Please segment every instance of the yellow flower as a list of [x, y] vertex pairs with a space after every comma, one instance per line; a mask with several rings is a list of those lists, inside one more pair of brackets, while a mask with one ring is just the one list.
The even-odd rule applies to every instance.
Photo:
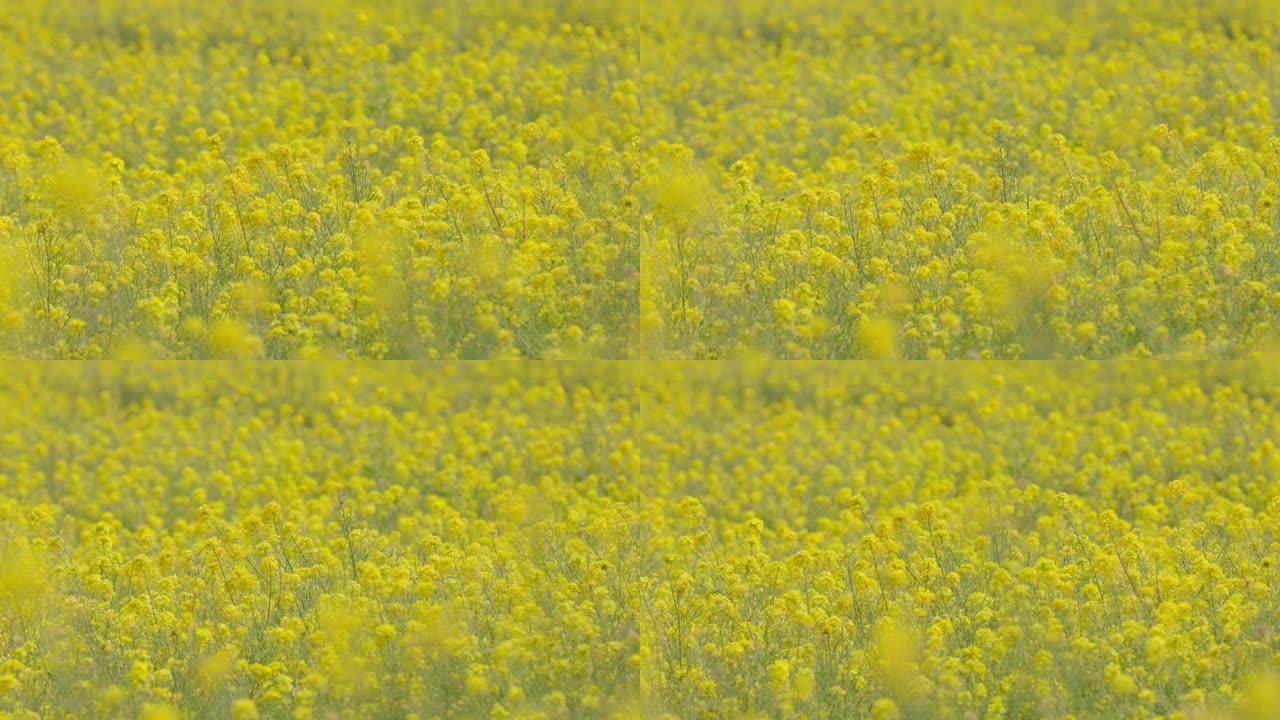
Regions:
[[245, 698], [241, 698], [234, 701], [232, 705], [231, 714], [233, 720], [257, 720], [260, 716], [256, 705], [252, 700]]
[[885, 317], [874, 317], [863, 321], [858, 327], [857, 336], [858, 355], [873, 359], [893, 359], [898, 357], [898, 342], [897, 335], [898, 331], [893, 321]]
[[898, 720], [901, 716], [900, 712], [895, 702], [889, 698], [879, 698], [872, 704], [871, 713], [872, 720]]
[[178, 710], [173, 705], [150, 703], [143, 703], [141, 715], [142, 720], [178, 720], [181, 716]]

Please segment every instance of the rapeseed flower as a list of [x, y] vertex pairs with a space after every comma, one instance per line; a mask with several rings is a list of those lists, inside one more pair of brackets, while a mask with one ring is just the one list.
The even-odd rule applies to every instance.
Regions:
[[749, 717], [1266, 717], [1275, 692], [1278, 526], [1275, 369], [1264, 361], [1192, 363], [872, 365], [749, 361], [718, 364], [300, 364], [106, 364], [94, 367], [14, 365], [0, 386], [0, 711], [16, 716], [233, 717], [405, 716], [699, 717], [711, 713]]

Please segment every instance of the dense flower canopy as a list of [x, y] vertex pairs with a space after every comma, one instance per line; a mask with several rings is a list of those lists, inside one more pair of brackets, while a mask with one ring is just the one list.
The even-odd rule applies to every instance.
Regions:
[[0, 713], [15, 717], [626, 717], [1198, 718], [1229, 710], [1275, 718], [1280, 687], [1268, 673], [1280, 651], [1280, 453], [1279, 366], [1172, 364], [784, 364], [560, 364], [231, 365], [204, 364], [19, 367], [0, 379]]
[[1277, 12], [1264, 0], [1084, 3], [1054, 1], [828, 0], [614, 3], [601, 0], [438, 2], [44, 2], [19, 6], [0, 20], [0, 351], [21, 357], [771, 357], [852, 358], [1240, 356], [1275, 344], [1280, 326], [1280, 163]]
[[0, 20], [4, 72], [0, 84], [0, 245], [7, 269], [3, 351], [25, 357], [616, 357], [628, 354], [637, 311], [640, 209], [633, 198], [642, 163], [631, 127], [612, 96], [610, 78], [636, 73], [621, 40], [510, 2], [444, 4], [433, 10], [421, 3], [196, 2], [37, 3]]
[[0, 482], [0, 720], [626, 719], [689, 720], [1272, 720], [1280, 716], [1280, 17], [1272, 0], [16, 0], [0, 4], [0, 359]]

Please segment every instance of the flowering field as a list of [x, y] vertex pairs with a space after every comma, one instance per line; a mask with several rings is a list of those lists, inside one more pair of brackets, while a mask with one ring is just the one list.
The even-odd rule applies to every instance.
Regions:
[[641, 324], [665, 357], [724, 357], [755, 352], [777, 357], [1072, 357], [1220, 356], [1274, 343], [1280, 324], [1280, 84], [1280, 12], [1273, 1], [1195, 0], [1117, 2], [936, 0], [864, 2], [806, 0], [745, 5], [775, 8], [774, 14], [714, 10], [702, 22], [672, 21], [646, 39], [646, 56], [663, 67], [682, 68], [673, 80], [640, 86], [642, 147], [654, 153], [656, 196], [642, 257]]
[[620, 3], [603, 0], [381, 0], [374, 2], [45, 0], [4, 5], [0, 36], [0, 353], [23, 357], [281, 358], [984, 357], [1238, 356], [1275, 343], [1280, 326], [1278, 14], [1269, 0], [1066, 2], [1059, 0], [822, 0]]
[[618, 34], [513, 0], [426, 3], [397, 0], [370, 2], [63, 0], [5, 5], [0, 27], [0, 246], [8, 275], [3, 350], [22, 357], [290, 358], [295, 357], [616, 357], [628, 354], [637, 311], [641, 209], [634, 200], [644, 161], [617, 85], [638, 72], [633, 52]]
[[0, 517], [0, 720], [447, 720], [936, 720], [1275, 720], [1280, 712], [1280, 9], [1260, 0], [0, 0], [0, 359]]
[[1280, 476], [1278, 368], [1252, 364], [778, 365], [425, 363], [391, 365], [118, 364], [92, 367], [12, 365], [0, 381], [0, 714], [11, 718], [305, 718], [309, 717], [668, 718], [1274, 718], [1280, 710], [1280, 685], [1269, 674], [1280, 651]]

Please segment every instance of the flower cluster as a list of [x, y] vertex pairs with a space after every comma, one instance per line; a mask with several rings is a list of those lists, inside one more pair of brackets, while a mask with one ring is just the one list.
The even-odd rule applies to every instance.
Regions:
[[11, 9], [0, 31], [0, 352], [21, 357], [283, 358], [722, 357], [851, 358], [1239, 356], [1274, 343], [1280, 330], [1280, 146], [1276, 73], [1280, 23], [1269, 0], [1140, 0], [1125, 3], [941, 0], [739, 0], [729, 3], [486, 0], [214, 3], [82, 3], [42, 0]]
[[[637, 89], [644, 148], [650, 151], [640, 325], [648, 348], [660, 357], [741, 357], [761, 354], [786, 358], [1116, 357], [1236, 355], [1274, 343], [1280, 330], [1280, 135], [1280, 85], [1280, 16], [1271, 2], [1096, 2], [916, 0], [802, 0], [784, 3], [746, 0], [657, 17], [643, 58], [654, 71]], [[670, 78], [658, 68], [681, 69]]]
[[615, 85], [636, 70], [616, 38], [511, 0], [430, 8], [418, 2], [210, 3], [183, 0], [173, 3], [38, 2], [8, 9], [0, 28], [0, 285], [0, 352], [25, 357], [308, 358], [618, 357], [628, 355], [638, 310], [639, 206], [634, 197], [641, 161]]
[[281, 718], [337, 717], [1198, 718], [1221, 712], [1265, 719], [1280, 711], [1280, 518], [1278, 367], [1257, 364], [951, 365], [558, 364], [258, 365], [208, 363], [14, 367], [0, 379], [0, 710], [4, 717]]

